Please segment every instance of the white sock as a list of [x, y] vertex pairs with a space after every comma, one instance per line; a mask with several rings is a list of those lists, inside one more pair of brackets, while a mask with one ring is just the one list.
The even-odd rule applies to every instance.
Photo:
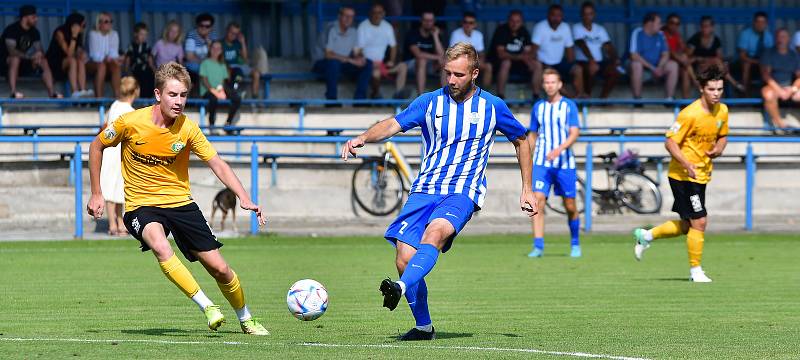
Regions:
[[401, 289], [401, 296], [403, 296], [405, 294], [406, 290], [406, 284], [402, 281], [399, 280], [395, 283], [398, 283], [400, 285]]
[[429, 325], [421, 326], [415, 326], [415, 328], [421, 331], [428, 332], [432, 332], [433, 330], [432, 324], [427, 324]]
[[207, 306], [209, 306], [214, 305], [212, 301], [206, 296], [202, 290], [198, 290], [198, 292], [191, 298], [199, 307], [201, 311], [204, 311]]
[[643, 238], [647, 241], [652, 241], [653, 239], [653, 237], [652, 230], [645, 230], [643, 234]]
[[246, 304], [240, 309], [235, 309], [235, 311], [240, 322], [243, 322], [251, 319], [252, 317]]
[[698, 272], [703, 273], [702, 267], [700, 266], [690, 267], [690, 273], [696, 273]]

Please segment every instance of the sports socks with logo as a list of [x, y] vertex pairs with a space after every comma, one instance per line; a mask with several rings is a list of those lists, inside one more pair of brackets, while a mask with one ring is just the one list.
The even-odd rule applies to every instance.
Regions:
[[579, 235], [580, 225], [580, 218], [572, 220], [568, 220], [568, 224], [570, 232], [571, 238], [571, 246], [576, 246], [580, 245]]
[[231, 281], [227, 283], [216, 282], [219, 288], [232, 307], [233, 307], [240, 321], [244, 321], [248, 320], [252, 317], [245, 303], [244, 293], [237, 275], [236, 273], [232, 271], [233, 277]]
[[162, 271], [168, 279], [176, 285], [185, 295], [191, 299], [200, 307], [201, 311], [214, 303], [205, 295], [192, 275], [182, 262], [173, 254], [167, 261], [159, 262]]
[[428, 309], [427, 298], [427, 287], [424, 278], [434, 267], [439, 255], [439, 251], [435, 246], [428, 244], [422, 244], [417, 250], [416, 254], [411, 258], [402, 275], [399, 281], [416, 321], [416, 325], [420, 330], [427, 331], [427, 326], [431, 325], [431, 321]]
[[687, 243], [689, 262], [691, 267], [695, 267], [700, 266], [701, 262], [704, 243], [704, 232], [693, 228], [690, 228], [687, 235]]

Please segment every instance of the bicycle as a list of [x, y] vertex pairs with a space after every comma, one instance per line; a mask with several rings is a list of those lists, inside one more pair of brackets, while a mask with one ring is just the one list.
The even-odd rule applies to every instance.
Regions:
[[405, 194], [409, 192], [412, 177], [411, 168], [402, 153], [393, 142], [386, 142], [381, 148], [381, 154], [377, 156], [365, 157], [360, 165], [354, 172], [352, 180], [352, 195], [359, 207], [368, 213], [375, 216], [387, 216], [396, 210], [402, 205]]
[[[638, 159], [636, 154], [630, 151], [626, 151], [621, 158], [614, 152], [596, 156], [603, 160], [608, 185], [606, 189], [592, 188], [592, 202], [598, 205], [597, 214], [622, 214], [622, 210], [626, 208], [638, 214], [654, 214], [660, 211], [662, 204], [662, 196], [657, 182], [644, 174], [644, 167]], [[580, 213], [584, 213], [585, 185], [584, 179], [578, 177], [576, 185], [576, 202]], [[561, 215], [566, 213], [562, 203], [548, 200], [545, 206]]]

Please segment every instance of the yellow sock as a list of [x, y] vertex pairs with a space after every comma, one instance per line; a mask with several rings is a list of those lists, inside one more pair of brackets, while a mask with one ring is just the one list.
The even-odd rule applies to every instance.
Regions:
[[228, 301], [234, 309], [242, 309], [245, 305], [244, 293], [240, 285], [239, 279], [235, 272], [233, 274], [233, 279], [229, 283], [225, 284], [217, 282], [220, 289], [224, 296]]
[[704, 232], [691, 228], [690, 228], [688, 232], [687, 239], [687, 243], [688, 253], [690, 265], [692, 267], [700, 266], [703, 251], [704, 241]]
[[650, 230], [653, 236], [653, 239], [668, 238], [678, 236], [683, 234], [681, 227], [681, 221], [677, 220], [671, 220], [673, 221], [668, 221], [657, 226]]
[[171, 258], [164, 262], [159, 262], [162, 271], [170, 281], [172, 281], [187, 297], [192, 298], [200, 289], [198, 284], [189, 271], [174, 254]]

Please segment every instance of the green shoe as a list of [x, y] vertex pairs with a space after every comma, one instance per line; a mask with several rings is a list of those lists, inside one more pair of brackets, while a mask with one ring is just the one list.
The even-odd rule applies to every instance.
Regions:
[[644, 251], [650, 247], [650, 241], [644, 239], [644, 234], [646, 230], [640, 228], [636, 228], [633, 233], [635, 239], [634, 254], [636, 260], [641, 261]]
[[261, 336], [270, 335], [269, 331], [262, 325], [258, 321], [253, 318], [249, 319], [240, 323], [243, 333], [253, 335], [259, 335]]
[[208, 326], [211, 330], [215, 331], [224, 324], [225, 320], [224, 316], [220, 310], [220, 306], [216, 305], [211, 305], [204, 308], [204, 313], [206, 317], [208, 322]]

